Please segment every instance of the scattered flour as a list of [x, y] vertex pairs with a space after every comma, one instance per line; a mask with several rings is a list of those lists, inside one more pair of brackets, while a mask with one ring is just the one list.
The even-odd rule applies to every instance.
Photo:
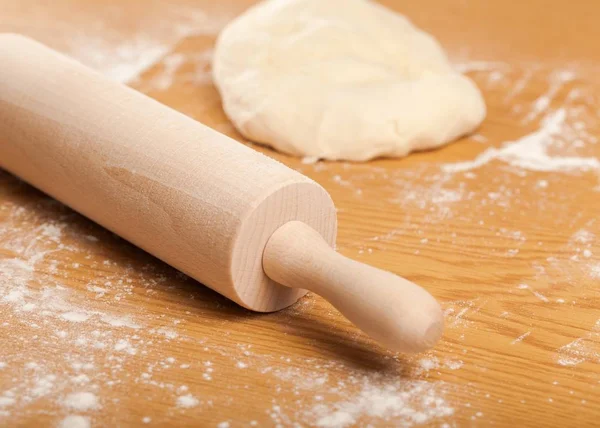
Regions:
[[585, 362], [600, 363], [600, 348], [599, 344], [600, 336], [600, 320], [598, 320], [592, 328], [591, 331], [584, 336], [573, 341], [565, 345], [558, 349], [557, 358], [557, 364], [564, 366], [576, 366]]
[[68, 321], [75, 322], [83, 322], [87, 321], [90, 317], [91, 315], [87, 313], [70, 311], [70, 312], [63, 313], [61, 316], [62, 318]]
[[[176, 396], [182, 390], [171, 383], [172, 370], [189, 368], [190, 364], [173, 365], [176, 361], [161, 354], [172, 341], [188, 341], [178, 330], [177, 323], [165, 320], [158, 325], [175, 325], [146, 330], [136, 318], [148, 319], [148, 314], [135, 313], [129, 318], [111, 312], [116, 305], [127, 305], [127, 299], [135, 292], [144, 292], [151, 296], [161, 291], [176, 275], [155, 270], [155, 261], [147, 265], [123, 266], [111, 259], [99, 264], [93, 261], [99, 256], [89, 245], [105, 245], [109, 240], [99, 227], [90, 234], [89, 224], [48, 198], [34, 195], [35, 207], [18, 202], [0, 202], [0, 306], [5, 327], [18, 329], [21, 341], [33, 350], [46, 348], [57, 343], [69, 351], [59, 357], [66, 364], [54, 366], [54, 360], [42, 352], [32, 354], [40, 357], [38, 362], [23, 362], [19, 353], [7, 348], [0, 352], [0, 368], [9, 367], [25, 374], [19, 377], [4, 378], [0, 398], [0, 411], [12, 410], [14, 416], [34, 414], [26, 404], [38, 400], [64, 397], [59, 403], [64, 409], [76, 412], [91, 412], [103, 408], [107, 413], [114, 402], [100, 400], [104, 392], [120, 384], [132, 387], [130, 382], [142, 384], [149, 396], [161, 397], [165, 394], [173, 394], [175, 405], [183, 411], [199, 405], [200, 401], [192, 393]], [[398, 417], [405, 421], [438, 418], [443, 412], [436, 402], [450, 408], [441, 397], [444, 392], [439, 384], [414, 383], [395, 376], [388, 381], [366, 375], [359, 377], [349, 368], [336, 368], [352, 388], [330, 383], [328, 367], [321, 367], [313, 376], [313, 370], [290, 370], [287, 361], [272, 361], [276, 357], [251, 354], [246, 348], [244, 354], [248, 362], [231, 358], [235, 369], [256, 370], [293, 389], [299, 395], [308, 390], [303, 404], [288, 420], [299, 419], [315, 425], [317, 416], [325, 424], [329, 413], [345, 412], [358, 419], [362, 414], [385, 418]], [[160, 41], [147, 29], [115, 46], [103, 22], [91, 30], [106, 34], [107, 40], [85, 33], [70, 39], [66, 51], [110, 77], [123, 82], [131, 82], [150, 66], [160, 61], [163, 67], [150, 79], [151, 89], [164, 90], [171, 86], [176, 73], [178, 79], [207, 79], [212, 51], [189, 55], [167, 53], [180, 40], [192, 34], [213, 33], [222, 23], [200, 13], [186, 16], [181, 26], [166, 16], [162, 18], [177, 35], [162, 34]], [[79, 269], [83, 266], [98, 271], [98, 276], [80, 288], [65, 285], [70, 269]], [[62, 428], [90, 427], [92, 421], [88, 416], [69, 415], [57, 423]], [[201, 366], [203, 380], [211, 380], [216, 368], [206, 360]], [[413, 404], [400, 413], [400, 403], [392, 401], [394, 391]], [[334, 399], [333, 405], [324, 407], [318, 393], [324, 388]], [[9, 189], [20, 184], [0, 171], [0, 179]], [[426, 388], [433, 403], [419, 401], [416, 396], [421, 388]], [[438, 201], [459, 200], [458, 196], [441, 192]], [[278, 417], [285, 418], [286, 407], [277, 406]], [[366, 411], [369, 402], [380, 407]], [[150, 423], [153, 419], [147, 415], [141, 422]], [[273, 400], [277, 399], [280, 390], [274, 389]], [[318, 414], [308, 411], [318, 404]], [[338, 176], [338, 185], [349, 184]], [[84, 392], [72, 392], [74, 388], [85, 388]], [[42, 224], [32, 231], [30, 224]], [[226, 349], [218, 352], [229, 356]]]
[[69, 394], [62, 402], [63, 406], [75, 410], [80, 411], [97, 410], [100, 406], [97, 396], [93, 393], [89, 392], [80, 392]]
[[132, 320], [131, 317], [125, 316], [115, 316], [107, 314], [102, 314], [101, 321], [111, 326], [116, 327], [127, 327], [133, 329], [138, 329], [142, 326]]
[[[75, 232], [71, 224], [72, 216], [40, 198], [35, 209], [19, 202], [0, 203], [0, 308], [6, 328], [20, 328], [24, 343], [34, 346], [47, 327], [50, 334], [38, 343], [59, 341], [71, 350], [63, 357], [68, 364], [64, 372], [44, 366], [43, 361], [25, 363], [11, 349], [0, 350], [0, 367], [23, 372], [23, 379], [7, 379], [0, 392], [0, 411], [27, 412], [24, 403], [47, 397], [67, 396], [61, 403], [65, 408], [80, 412], [99, 410], [103, 390], [130, 381], [141, 384], [158, 397], [168, 393], [181, 411], [201, 404], [193, 394], [177, 395], [184, 391], [169, 381], [175, 369], [188, 369], [191, 364], [163, 365], [164, 353], [172, 341], [188, 341], [172, 322], [160, 319], [160, 325], [174, 326], [146, 330], [137, 318], [144, 319], [146, 314], [124, 318], [111, 313], [111, 307], [128, 299], [135, 287], [151, 296], [161, 290], [174, 276], [152, 271], [152, 266], [130, 267], [113, 275], [103, 270], [105, 276], [79, 290], [71, 290], [60, 282], [64, 269], [58, 261], [73, 255], [72, 267], [78, 268], [90, 254], [73, 239], [101, 245], [106, 240], [101, 230]], [[416, 204], [426, 215], [421, 222], [433, 224], [453, 217], [455, 204], [477, 204], [478, 209], [497, 207], [507, 210], [520, 199], [519, 189], [504, 184], [480, 194], [472, 187], [479, 169], [497, 162], [499, 168], [509, 167], [518, 172], [570, 174], [600, 169], [599, 159], [576, 152], [596, 143], [586, 130], [588, 123], [577, 118], [578, 108], [567, 105], [556, 108], [552, 105], [573, 75], [551, 75], [548, 92], [538, 97], [522, 117], [524, 125], [540, 119], [540, 129], [496, 148], [489, 148], [471, 161], [391, 172], [370, 167], [348, 166], [347, 176], [336, 175], [330, 178], [337, 185], [350, 188], [356, 197], [368, 197], [368, 180], [385, 180], [391, 193], [383, 209], [400, 204]], [[445, 398], [451, 387], [445, 383], [401, 378], [399, 374], [366, 373], [332, 363], [278, 360], [278, 356], [255, 354], [242, 363], [234, 353], [208, 344], [203, 348], [230, 358], [227, 369], [257, 370], [276, 384], [272, 392], [274, 403], [280, 391], [292, 391], [297, 398], [297, 406], [275, 405], [271, 417], [284, 427], [291, 421], [327, 428], [357, 425], [371, 417], [390, 427], [427, 423], [445, 426], [443, 420], [453, 414], [455, 405]], [[147, 28], [115, 45], [114, 41], [81, 34], [70, 42], [67, 51], [111, 78], [130, 83], [151, 66], [160, 62], [162, 68], [141, 85], [144, 90], [167, 90], [176, 79], [205, 81], [212, 51], [189, 54], [169, 53], [180, 40], [193, 34], [214, 34], [226, 19], [210, 21], [203, 12], [181, 12], [182, 20], [160, 34]], [[600, 362], [597, 325], [589, 334], [564, 345], [557, 351], [557, 364], [573, 367], [584, 362]], [[582, 248], [577, 254], [588, 260], [586, 271], [591, 278], [600, 278], [600, 265], [594, 258], [595, 233], [587, 227], [574, 234], [570, 246]], [[469, 329], [469, 314], [476, 313], [485, 302], [465, 301], [452, 302], [446, 313], [449, 329]], [[511, 68], [505, 63], [469, 62], [458, 66], [464, 72], [486, 73], [489, 84], [502, 84]], [[423, 374], [439, 368], [462, 369], [464, 361], [428, 357], [417, 363]], [[71, 415], [60, 421], [60, 428], [88, 428], [92, 422], [87, 416]], [[526, 70], [506, 97], [513, 99], [536, 76], [534, 71]], [[203, 380], [211, 380], [220, 369], [216, 360], [214, 367], [210, 361], [193, 363], [193, 368], [201, 367]], [[548, 192], [556, 185], [551, 174], [535, 180], [536, 192]], [[525, 233], [509, 228], [498, 232], [515, 245], [525, 241]], [[304, 159], [301, 164], [322, 174], [328, 167], [317, 159]], [[400, 228], [381, 235], [379, 242], [393, 241], [404, 233]], [[416, 242], [436, 244], [426, 229]], [[479, 144], [490, 144], [490, 139], [483, 134], [472, 137]], [[113, 268], [116, 262], [108, 259], [101, 269]], [[530, 290], [539, 299], [547, 303], [549, 297]], [[75, 387], [93, 391], [68, 394]], [[512, 342], [517, 344], [529, 335], [528, 331]], [[36, 230], [30, 232], [28, 224], [41, 224]], [[106, 32], [106, 23], [100, 23], [98, 32]], [[472, 217], [468, 219], [469, 229], [475, 229]], [[153, 419], [146, 415], [141, 422], [150, 423]], [[362, 177], [354, 171], [369, 169]], [[143, 369], [131, 370], [133, 361]], [[294, 362], [311, 370], [293, 367]], [[10, 180], [0, 171], [0, 180]], [[539, 193], [540, 205], [546, 196]], [[164, 22], [176, 21], [166, 16]]]
[[521, 342], [527, 337], [531, 334], [531, 331], [527, 331], [515, 339], [511, 342], [511, 345]]
[[451, 370], [457, 370], [463, 367], [464, 363], [462, 360], [451, 360], [447, 359], [444, 363], [445, 367]]
[[186, 394], [188, 395], [179, 396], [177, 399], [177, 406], [181, 408], [190, 408], [195, 407], [200, 403], [199, 400], [192, 395], [190, 394]]
[[59, 428], [91, 428], [91, 423], [90, 418], [78, 415], [70, 415], [63, 419], [59, 424]]
[[15, 398], [3, 396], [5, 397], [0, 397], [0, 409], [3, 408], [13, 405], [17, 401], [14, 399]]
[[44, 224], [40, 226], [40, 228], [41, 234], [49, 238], [53, 241], [58, 243], [62, 235], [62, 226], [58, 226], [54, 224]]
[[427, 371], [438, 368], [439, 366], [439, 362], [437, 358], [425, 358], [419, 361], [420, 366], [423, 370]]
[[549, 77], [549, 87], [547, 92], [538, 97], [534, 102], [529, 114], [525, 117], [524, 122], [526, 123], [530, 122], [540, 116], [544, 112], [546, 112], [554, 99], [565, 84], [574, 80], [575, 76], [574, 72], [567, 70], [563, 70], [557, 72], [551, 73]]
[[138, 84], [138, 88], [144, 92], [161, 91], [165, 91], [172, 87], [175, 83], [181, 84], [190, 83], [196, 85], [201, 85], [212, 84], [212, 78], [210, 70], [213, 53], [212, 49], [201, 52], [191, 54], [173, 53], [166, 56], [160, 61], [161, 68]]
[[590, 274], [591, 277], [596, 279], [600, 279], [600, 263], [596, 265], [591, 267]]
[[580, 229], [573, 235], [572, 240], [576, 243], [584, 244], [588, 244], [592, 243], [595, 239], [596, 238], [595, 234], [585, 229]]
[[[198, 8], [170, 5], [166, 8], [162, 8], [160, 17], [148, 17], [147, 26], [133, 36], [116, 41], [107, 36], [94, 38], [82, 33], [79, 38], [74, 38], [67, 50], [71, 55], [107, 76], [121, 82], [131, 82], [141, 75], [145, 71], [162, 60], [182, 40], [188, 37], [203, 35], [216, 35], [235, 12], [223, 9], [217, 16], [213, 13], [210, 17], [203, 11]], [[173, 71], [185, 60], [174, 57], [167, 61], [167, 66]], [[173, 81], [164, 79], [157, 83], [160, 89], [166, 89]], [[109, 22], [99, 24], [103, 26], [110, 26]], [[168, 22], [170, 25], [160, 25], [161, 22]]]
[[489, 148], [472, 161], [442, 165], [442, 171], [450, 173], [464, 172], [480, 168], [494, 160], [499, 160], [521, 169], [532, 171], [540, 171], [544, 172], [578, 170], [582, 171], [593, 170], [600, 170], [600, 162], [597, 158], [573, 156], [550, 156], [549, 150], [555, 138], [562, 136], [565, 132], [567, 113], [566, 108], [561, 108], [548, 115], [542, 120], [540, 129], [517, 140], [507, 143], [501, 148]]
[[351, 400], [334, 403], [332, 411], [331, 405], [317, 404], [311, 410], [311, 414], [316, 415], [315, 425], [322, 428], [341, 428], [359, 424], [361, 417], [368, 416], [387, 421], [394, 421], [395, 426], [409, 426], [415, 424], [423, 424], [438, 419], [450, 416], [454, 413], [454, 409], [448, 405], [444, 399], [439, 397], [434, 384], [426, 382], [411, 382], [407, 388], [400, 388], [395, 385], [388, 385], [384, 387], [378, 387], [367, 383], [356, 397]]
[[160, 327], [156, 332], [164, 336], [168, 339], [175, 339], [178, 337], [178, 333], [172, 329]]
[[121, 351], [126, 352], [131, 355], [136, 355], [137, 351], [131, 344], [128, 340], [124, 339], [120, 339], [114, 346], [114, 350], [117, 351]]
[[[130, 268], [113, 272], [104, 269], [97, 277], [89, 277], [90, 284], [79, 289], [63, 285], [62, 278], [69, 279], [72, 258], [88, 261], [91, 256], [89, 245], [99, 243], [99, 237], [92, 241], [76, 230], [83, 224], [78, 217], [50, 199], [37, 196], [35, 208], [12, 204], [10, 199], [0, 202], [0, 312], [2, 316], [0, 327], [17, 331], [9, 345], [0, 349], [0, 368], [13, 366], [20, 376], [2, 376], [0, 391], [1, 414], [0, 425], [14, 425], [24, 416], [38, 412], [31, 403], [40, 402], [39, 409], [47, 409], [54, 397], [63, 397], [59, 403], [66, 409], [83, 412], [99, 409], [102, 391], [124, 381], [132, 373], [127, 369], [128, 359], [140, 357], [145, 358], [164, 348], [164, 339], [155, 334], [140, 336], [135, 334], [143, 325], [132, 316], [113, 315], [114, 303], [103, 299], [90, 299], [86, 291], [100, 284], [111, 284], [105, 293], [119, 294], [124, 302], [133, 292], [133, 284], [152, 293], [169, 279], [151, 265], [134, 269]], [[88, 419], [74, 415], [61, 424], [68, 426], [90, 424]], [[52, 358], [47, 351], [58, 346], [63, 349], [58, 359]], [[14, 180], [0, 172], [2, 184], [14, 185]], [[30, 351], [26, 355], [37, 359], [23, 361], [23, 345]], [[74, 388], [86, 388], [86, 392], [72, 392]], [[64, 260], [65, 269], [55, 260]], [[96, 268], [95, 262], [86, 262], [92, 268]], [[42, 224], [32, 231], [31, 224]]]

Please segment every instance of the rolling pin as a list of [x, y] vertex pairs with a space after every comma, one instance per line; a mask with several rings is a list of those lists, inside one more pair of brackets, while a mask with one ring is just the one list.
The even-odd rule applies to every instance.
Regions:
[[443, 318], [439, 303], [424, 289], [396, 275], [348, 259], [334, 251], [337, 224], [335, 207], [328, 193], [314, 181], [268, 157], [261, 154], [128, 87], [109, 80], [82, 65], [24, 36], [0, 33], [0, 166], [108, 229], [244, 307], [259, 312], [277, 311], [294, 303], [309, 290], [321, 295], [357, 326], [393, 351], [416, 352], [431, 348], [442, 335]]

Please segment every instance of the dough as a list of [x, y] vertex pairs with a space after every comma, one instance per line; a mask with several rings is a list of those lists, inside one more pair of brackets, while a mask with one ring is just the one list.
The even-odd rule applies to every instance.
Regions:
[[268, 0], [253, 7], [229, 24], [218, 37], [213, 62], [213, 77], [222, 97], [225, 111], [238, 130], [247, 138], [293, 155], [337, 160], [341, 159], [362, 161], [381, 156], [403, 157], [412, 151], [438, 147], [474, 130], [485, 117], [485, 104], [479, 91], [473, 82], [453, 69], [441, 47], [431, 36], [414, 27], [406, 18], [368, 0]]

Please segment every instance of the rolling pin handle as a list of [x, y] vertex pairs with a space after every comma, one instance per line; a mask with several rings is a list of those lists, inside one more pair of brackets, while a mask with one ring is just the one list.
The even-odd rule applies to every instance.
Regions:
[[354, 324], [390, 350], [405, 352], [419, 352], [431, 348], [441, 337], [443, 329], [443, 313], [437, 301], [424, 289], [409, 281], [391, 273], [349, 259], [334, 251], [313, 228], [299, 221], [292, 221], [285, 224], [275, 231], [268, 241], [263, 254], [263, 268], [267, 276], [285, 286], [303, 288], [313, 291], [326, 299]]

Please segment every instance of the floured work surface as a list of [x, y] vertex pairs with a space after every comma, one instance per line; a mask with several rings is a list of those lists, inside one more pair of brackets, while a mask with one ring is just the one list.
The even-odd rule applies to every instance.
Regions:
[[[288, 310], [268, 315], [250, 314], [4, 172], [0, 172], [0, 425], [101, 426], [129, 425], [274, 426], [315, 425], [323, 427], [400, 424], [528, 426], [595, 425], [600, 397], [600, 220], [596, 220], [600, 207], [600, 86], [595, 82], [600, 63], [594, 42], [600, 34], [594, 22], [600, 7], [593, 2], [532, 1], [510, 7], [479, 0], [445, 5], [430, 0], [424, 2], [386, 1], [440, 39], [456, 65], [477, 82], [488, 102], [489, 116], [477, 134], [439, 151], [418, 154], [402, 160], [381, 160], [364, 164], [318, 162], [293, 159], [256, 147], [322, 183], [340, 208], [338, 248], [344, 255], [396, 272], [426, 287], [444, 304], [447, 326], [444, 339], [433, 352], [410, 358], [385, 352], [354, 328], [321, 299], [310, 294]], [[43, 2], [0, 0], [0, 30], [26, 33], [230, 136], [239, 138], [224, 116], [210, 78], [211, 49], [218, 29], [252, 2], [238, 1], [124, 2], [58, 1], [47, 7]]]

